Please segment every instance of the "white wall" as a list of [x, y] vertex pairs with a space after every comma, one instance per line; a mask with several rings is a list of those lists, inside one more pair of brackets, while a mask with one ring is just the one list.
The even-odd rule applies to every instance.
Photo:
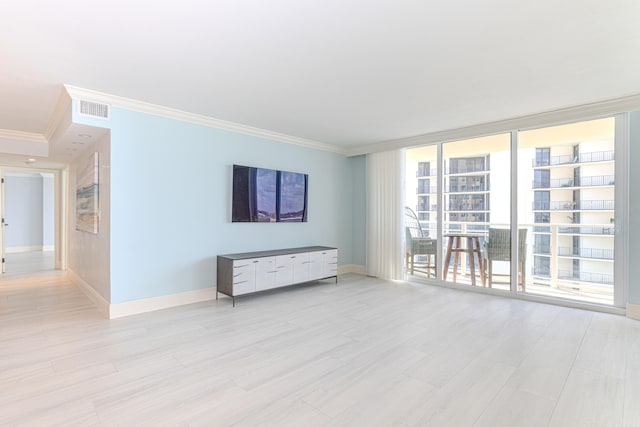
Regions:
[[45, 174], [42, 181], [43, 185], [42, 191], [43, 205], [42, 222], [43, 220], [43, 250], [54, 250], [55, 238], [54, 240], [55, 231], [55, 227], [54, 223], [55, 219], [55, 208], [54, 177], [50, 174]]
[[[110, 191], [110, 146], [109, 135], [91, 145], [70, 165], [69, 174], [69, 245], [68, 268], [90, 286], [108, 302], [111, 296], [110, 283], [110, 202], [111, 198]], [[99, 155], [99, 221], [98, 234], [94, 234], [76, 230], [75, 219], [76, 173], [87, 161], [88, 157], [97, 151]]]

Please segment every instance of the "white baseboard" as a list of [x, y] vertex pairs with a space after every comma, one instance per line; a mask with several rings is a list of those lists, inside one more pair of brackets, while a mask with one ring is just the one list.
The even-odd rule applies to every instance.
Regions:
[[46, 245], [42, 247], [42, 251], [53, 251], [55, 250], [55, 246], [53, 245]]
[[[68, 275], [71, 281], [78, 286], [83, 293], [95, 304], [100, 312], [110, 319], [113, 319], [173, 307], [205, 301], [214, 300], [216, 296], [216, 288], [208, 288], [180, 293], [124, 302], [115, 304], [111, 304], [107, 301], [99, 294], [86, 282], [70, 269], [68, 269]], [[345, 265], [338, 268], [338, 275], [350, 273], [361, 274], [365, 274], [365, 267], [358, 265]]]
[[348, 265], [340, 266], [338, 268], [338, 275], [346, 274], [351, 273], [365, 275], [365, 270], [366, 272], [365, 266], [361, 265], [356, 265], [350, 264], [352, 265]]
[[206, 288], [204, 289], [189, 291], [180, 293], [124, 302], [110, 305], [109, 312], [109, 318], [111, 319], [153, 311], [173, 307], [200, 302], [212, 300], [216, 297], [216, 288]]
[[71, 269], [67, 270], [69, 279], [95, 304], [101, 314], [110, 319], [118, 318], [162, 309], [215, 299], [216, 293], [216, 288], [209, 288], [198, 290], [131, 301], [115, 304], [111, 304], [86, 282]]
[[21, 253], [28, 252], [43, 251], [43, 246], [39, 245], [40, 246], [35, 246], [7, 247], [5, 249], [5, 253]]
[[639, 320], [640, 320], [640, 304], [629, 304], [628, 302], [626, 310], [626, 316], [632, 319]]
[[99, 293], [71, 269], [67, 269], [68, 279], [73, 283], [95, 304], [101, 314], [110, 319], [110, 306], [109, 302], [102, 297]]

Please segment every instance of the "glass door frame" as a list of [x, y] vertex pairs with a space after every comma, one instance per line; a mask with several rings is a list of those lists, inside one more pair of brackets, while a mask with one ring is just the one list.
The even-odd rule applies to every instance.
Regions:
[[617, 314], [624, 314], [628, 293], [628, 242], [629, 164], [629, 113], [621, 113], [594, 117], [582, 118], [569, 121], [550, 123], [508, 131], [429, 143], [420, 146], [436, 146], [437, 150], [437, 250], [440, 258], [444, 258], [444, 224], [444, 175], [443, 148], [446, 143], [479, 137], [503, 134], [510, 134], [510, 178], [510, 221], [511, 241], [516, 243], [518, 236], [518, 178], [517, 174], [518, 158], [518, 138], [519, 132], [607, 118], [614, 118], [615, 127], [614, 136], [615, 164], [614, 215], [615, 219], [614, 238], [614, 298], [613, 305], [598, 304], [567, 299], [559, 297], [542, 296], [518, 291], [518, 245], [511, 245], [510, 278], [510, 291], [500, 291], [493, 289], [461, 285], [443, 281], [443, 261], [436, 263], [436, 279], [415, 279], [442, 286], [516, 298], [571, 307], [588, 309]]

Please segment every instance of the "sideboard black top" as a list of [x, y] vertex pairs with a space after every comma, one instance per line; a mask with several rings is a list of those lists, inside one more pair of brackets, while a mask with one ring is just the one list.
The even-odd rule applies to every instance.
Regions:
[[319, 246], [310, 246], [308, 247], [293, 248], [283, 249], [262, 251], [238, 253], [232, 254], [218, 255], [218, 257], [225, 258], [232, 260], [239, 260], [243, 259], [265, 257], [283, 255], [301, 253], [321, 251], [328, 250], [333, 250], [338, 249], [333, 247]]

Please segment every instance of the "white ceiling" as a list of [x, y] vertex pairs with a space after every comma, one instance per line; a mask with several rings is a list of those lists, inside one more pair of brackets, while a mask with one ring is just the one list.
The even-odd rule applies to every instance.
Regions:
[[543, 0], [520, 2], [509, 0], [462, 1], [352, 0], [217, 0], [148, 1], [114, 0], [100, 3], [83, 0], [13, 0], [2, 6], [0, 14], [0, 129], [43, 134], [64, 84], [85, 88], [347, 148], [455, 128], [640, 93], [640, 0]]

